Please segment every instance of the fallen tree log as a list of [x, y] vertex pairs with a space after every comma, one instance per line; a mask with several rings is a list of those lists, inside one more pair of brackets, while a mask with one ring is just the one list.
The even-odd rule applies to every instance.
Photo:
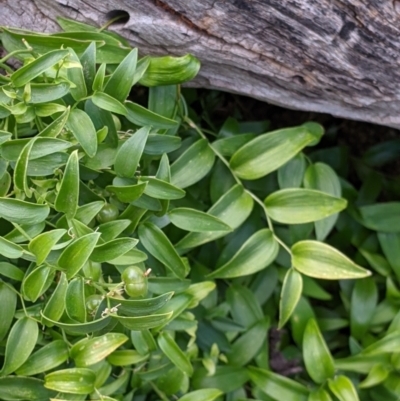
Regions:
[[59, 30], [55, 17], [62, 16], [100, 26], [120, 13], [126, 13], [127, 18], [122, 22], [113, 24], [110, 28], [127, 38], [133, 46], [138, 46], [142, 54], [167, 54], [181, 55], [190, 52], [202, 61], [201, 73], [191, 85], [219, 89], [249, 96], [289, 108], [328, 113], [337, 116], [391, 126], [400, 127], [400, 0], [360, 0], [113, 0], [105, 2], [92, 0], [0, 0], [0, 25], [50, 32]]

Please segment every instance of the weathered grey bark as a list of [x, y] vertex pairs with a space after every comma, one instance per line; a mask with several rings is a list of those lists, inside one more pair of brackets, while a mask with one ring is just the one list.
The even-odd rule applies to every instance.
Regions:
[[130, 17], [128, 22], [110, 27], [125, 37], [144, 54], [175, 54], [194, 53], [202, 62], [202, 70], [192, 85], [220, 89], [247, 95], [290, 108], [329, 113], [338, 116], [400, 127], [400, 0], [161, 0], [0, 0], [0, 25], [5, 25], [51, 32], [59, 29], [55, 21], [56, 16], [64, 16], [100, 26], [105, 23], [114, 10], [126, 11]]

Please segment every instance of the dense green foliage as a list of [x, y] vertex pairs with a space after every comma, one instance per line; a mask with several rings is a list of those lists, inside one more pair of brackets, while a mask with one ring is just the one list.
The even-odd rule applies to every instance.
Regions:
[[[214, 94], [200, 100], [195, 91], [187, 91], [185, 100], [179, 84], [195, 77], [200, 65], [193, 56], [138, 59], [138, 52], [114, 34], [68, 20], [59, 20], [66, 33], [47, 35], [4, 29], [0, 38], [8, 54], [0, 63], [5, 72], [0, 77], [0, 400], [122, 400], [241, 401], [252, 399], [271, 401], [392, 401], [400, 396], [399, 378], [400, 332], [400, 289], [400, 209], [398, 180], [386, 177], [376, 169], [398, 155], [399, 141], [374, 146], [360, 159], [351, 158], [343, 146], [325, 147], [322, 127], [315, 122], [268, 133], [268, 122], [242, 122], [230, 117], [219, 127], [210, 120]], [[138, 103], [130, 89], [137, 83], [149, 88], [147, 107]], [[16, 72], [4, 63], [11, 56], [24, 61]], [[284, 329], [277, 345], [276, 327]]]

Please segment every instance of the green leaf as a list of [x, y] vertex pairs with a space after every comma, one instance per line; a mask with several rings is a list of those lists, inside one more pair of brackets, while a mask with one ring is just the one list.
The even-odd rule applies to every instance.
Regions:
[[309, 393], [308, 389], [306, 387], [295, 381], [285, 377], [269, 371], [254, 367], [249, 367], [249, 373], [251, 379], [261, 391], [273, 399], [278, 401], [282, 400], [299, 401], [307, 401]]
[[167, 214], [173, 224], [178, 227], [184, 230], [194, 232], [226, 231], [232, 231], [231, 227], [218, 218], [209, 214], [195, 209], [182, 207], [173, 209]]
[[30, 252], [32, 252], [36, 257], [36, 263], [39, 265], [43, 263], [46, 259], [53, 247], [61, 238], [67, 231], [64, 229], [54, 229], [56, 230], [47, 231], [43, 233], [38, 235], [30, 241], [28, 248]]
[[39, 224], [45, 220], [50, 212], [50, 208], [46, 205], [41, 205], [23, 201], [18, 199], [4, 198], [0, 198], [0, 217], [10, 222], [22, 225], [24, 224], [29, 225]]
[[168, 118], [174, 118], [175, 114], [176, 114], [177, 106], [180, 94], [178, 85], [166, 85], [162, 86], [158, 86], [149, 88], [149, 92], [148, 109], [153, 112], [161, 115]]
[[165, 153], [169, 153], [180, 148], [181, 144], [181, 138], [175, 136], [159, 134], [150, 134], [146, 143], [144, 150], [144, 154], [151, 155], [161, 155]]
[[[2, 308], [2, 311], [0, 323], [0, 342], [5, 337], [11, 325], [13, 320], [17, 302], [17, 295], [15, 291], [13, 291], [11, 286], [4, 283], [4, 282], [0, 281], [0, 304], [7, 307]], [[0, 264], [0, 269], [4, 268]]]
[[396, 353], [400, 352], [400, 342], [399, 331], [395, 331], [388, 334], [384, 336], [384, 337], [370, 345], [362, 351], [362, 355], [377, 355], [387, 353]]
[[[338, 198], [341, 196], [341, 187], [339, 179], [334, 170], [329, 166], [323, 163], [315, 163], [314, 165], [310, 165], [307, 170], [304, 179], [305, 188], [318, 190]], [[323, 241], [332, 229], [337, 221], [338, 215], [337, 213], [320, 221], [315, 222], [316, 236], [318, 240]]]
[[254, 180], [262, 177], [281, 167], [291, 159], [306, 146], [311, 144], [317, 140], [323, 135], [323, 128], [314, 122], [314, 126], [304, 125], [298, 127], [283, 129], [265, 134], [257, 137], [239, 149], [232, 157], [230, 161], [230, 165], [234, 172], [241, 178], [248, 180]]
[[44, 382], [41, 380], [34, 378], [14, 376], [9, 376], [0, 378], [0, 399], [7, 401], [15, 401], [19, 400], [30, 401], [41, 401], [50, 399], [55, 396], [54, 392], [47, 389], [43, 386]]
[[309, 189], [283, 189], [275, 192], [268, 196], [264, 201], [269, 215], [272, 219], [281, 223], [290, 224], [299, 224], [317, 221], [340, 211], [347, 207], [347, 200], [328, 195], [323, 192]]
[[144, 223], [139, 226], [138, 232], [140, 241], [149, 253], [162, 263], [178, 278], [183, 278], [187, 275], [186, 266], [166, 235], [158, 227], [151, 223]]
[[400, 278], [400, 234], [394, 233], [382, 233], [378, 232], [378, 239], [384, 255], [391, 266], [398, 279]]
[[99, 233], [91, 233], [76, 239], [64, 249], [57, 262], [59, 267], [65, 270], [68, 279], [74, 277], [84, 265], [86, 263], [95, 247], [100, 235]]
[[131, 330], [131, 340], [134, 347], [140, 355], [146, 355], [153, 351], [157, 350], [157, 345], [152, 334], [149, 330], [145, 330], [137, 331]]
[[[207, 213], [218, 218], [228, 225], [234, 230], [240, 226], [247, 218], [250, 214], [253, 208], [253, 200], [247, 191], [240, 185], [235, 185], [227, 192], [209, 209]], [[176, 244], [176, 248], [180, 250], [192, 248], [214, 240], [221, 237], [225, 236], [227, 232], [211, 232], [193, 233], [189, 233]]]
[[128, 349], [130, 350], [118, 350], [112, 353], [107, 359], [109, 363], [115, 366], [125, 366], [134, 365], [144, 361], [148, 359], [148, 355], [143, 355], [139, 354], [136, 350]]
[[14, 170], [14, 186], [21, 191], [24, 191], [27, 197], [30, 198], [32, 195], [32, 191], [28, 188], [27, 174], [28, 162], [31, 151], [36, 138], [31, 139], [24, 147], [19, 156]]
[[92, 253], [90, 256], [90, 260], [101, 263], [111, 261], [119, 256], [124, 254], [133, 248], [138, 243], [138, 239], [128, 238], [118, 238], [110, 241], [104, 244], [99, 245], [94, 248]]
[[332, 401], [332, 399], [328, 392], [326, 391], [322, 388], [319, 389], [314, 391], [310, 393], [308, 400], [309, 401]]
[[[62, 151], [72, 146], [70, 142], [54, 138], [43, 138], [39, 137], [41, 138], [37, 138], [34, 144], [30, 153], [29, 160], [39, 159], [40, 158], [58, 152]], [[9, 161], [16, 161], [18, 158], [24, 147], [31, 139], [17, 139], [4, 143], [1, 147], [1, 154], [3, 158]]]
[[11, 185], [11, 177], [9, 173], [7, 172], [5, 172], [3, 176], [0, 179], [0, 196], [4, 196], [7, 195]]
[[157, 341], [159, 346], [161, 350], [167, 357], [177, 368], [190, 377], [193, 373], [193, 367], [188, 357], [180, 348], [171, 336], [171, 335], [164, 331], [158, 337]]
[[102, 63], [98, 69], [94, 78], [92, 86], [92, 90], [95, 91], [102, 91], [103, 89], [104, 80], [105, 76], [106, 68], [106, 64], [104, 63]]
[[172, 297], [174, 293], [172, 292], [168, 292], [157, 297], [145, 299], [124, 299], [118, 298], [108, 297], [111, 307], [117, 307], [119, 313], [124, 314], [131, 317], [136, 316], [143, 316], [150, 315], [156, 312], [164, 306]]
[[385, 381], [388, 377], [391, 371], [390, 367], [379, 364], [378, 364], [374, 366], [373, 367], [366, 377], [358, 386], [363, 389], [375, 386]]
[[[36, 115], [40, 116], [45, 114], [46, 103], [48, 103], [60, 99], [66, 95], [70, 92], [70, 83], [66, 82], [62, 82], [58, 83], [53, 83], [49, 84], [45, 83], [30, 83], [31, 89], [31, 97], [28, 104], [38, 104], [35, 108]], [[65, 108], [65, 106], [58, 105], [59, 108], [63, 106], [62, 112]], [[22, 87], [18, 92], [22, 94]]]
[[19, 368], [17, 369], [16, 374], [20, 376], [30, 376], [39, 374], [55, 368], [63, 363], [67, 360], [69, 356], [69, 352], [68, 347], [64, 341], [60, 340], [55, 340], [45, 345], [37, 351], [31, 355], [27, 361]]
[[150, 127], [147, 126], [140, 129], [126, 141], [122, 145], [119, 149], [116, 158], [114, 168], [118, 176], [122, 177], [133, 178], [138, 168], [140, 159], [142, 155], [150, 130]]
[[231, 259], [207, 276], [209, 278], [231, 278], [244, 276], [256, 273], [271, 264], [278, 254], [279, 246], [274, 237], [273, 233], [268, 229], [263, 229], [258, 231], [247, 239], [246, 241], [232, 257]]
[[124, 102], [128, 96], [132, 87], [134, 83], [135, 73], [137, 62], [138, 53], [137, 49], [132, 49], [128, 55], [124, 58], [114, 71], [110, 77], [105, 87], [104, 92], [116, 99], [120, 102]]
[[162, 199], [171, 200], [180, 199], [184, 197], [186, 193], [185, 191], [165, 181], [152, 177], [141, 176], [139, 180], [146, 182], [147, 184], [144, 189], [144, 193], [149, 196], [158, 199]]
[[200, 68], [200, 63], [197, 58], [190, 54], [186, 54], [185, 56], [177, 57], [168, 56], [160, 57], [150, 57], [150, 62], [148, 67], [142, 77], [139, 81], [142, 85], [150, 87], [165, 85], [181, 84], [194, 78], [197, 74]]
[[99, 337], [85, 338], [75, 344], [71, 349], [70, 354], [74, 361], [77, 367], [87, 367], [96, 364], [104, 359], [129, 339], [125, 334], [119, 333], [108, 333]]
[[330, 379], [328, 383], [329, 388], [336, 397], [341, 401], [359, 401], [359, 398], [353, 384], [350, 379], [345, 376], [338, 376], [332, 380]]
[[1, 145], [11, 139], [12, 135], [12, 134], [6, 131], [4, 131], [0, 130], [0, 145]]
[[54, 273], [50, 267], [46, 265], [43, 265], [36, 268], [29, 273], [25, 278], [22, 284], [22, 291], [25, 299], [36, 302], [39, 297], [46, 291], [54, 276]]
[[115, 194], [118, 199], [122, 202], [129, 203], [141, 197], [147, 185], [147, 181], [136, 185], [118, 186], [110, 185], [106, 187], [107, 191]]
[[13, 326], [8, 336], [4, 359], [4, 364], [0, 372], [3, 377], [13, 372], [25, 363], [24, 362], [28, 359], [36, 344], [39, 331], [37, 322], [26, 316], [17, 321]]
[[46, 53], [30, 63], [20, 68], [11, 75], [11, 79], [13, 83], [16, 87], [21, 87], [40, 75], [63, 59], [69, 54], [69, 50], [55, 50]]
[[248, 364], [259, 352], [264, 343], [267, 336], [268, 331], [270, 324], [268, 317], [258, 322], [247, 331], [238, 338], [232, 345], [231, 351], [228, 355], [229, 364], [235, 366], [243, 366]]
[[84, 323], [86, 320], [86, 308], [85, 303], [84, 282], [81, 277], [77, 277], [70, 281], [66, 293], [66, 302], [65, 307], [67, 315], [72, 319], [76, 321]]
[[302, 275], [292, 268], [287, 271], [284, 279], [281, 291], [281, 295], [279, 309], [279, 328], [282, 328], [288, 320], [294, 311], [298, 303], [302, 293], [303, 285]]
[[371, 272], [357, 265], [336, 249], [326, 244], [316, 241], [301, 241], [293, 245], [292, 250], [292, 265], [300, 272], [311, 277], [331, 280], [363, 278], [371, 275]]
[[131, 122], [138, 126], [151, 126], [157, 129], [165, 129], [174, 128], [178, 126], [178, 122], [165, 117], [161, 115], [155, 113], [151, 111], [136, 103], [130, 101], [126, 101], [125, 106], [127, 111], [126, 118]]
[[119, 220], [107, 222], [102, 224], [98, 226], [97, 232], [101, 233], [101, 237], [100, 237], [103, 241], [107, 242], [115, 238], [125, 230], [131, 223], [131, 221], [127, 219], [123, 220]]
[[200, 139], [190, 146], [171, 166], [171, 183], [180, 188], [185, 188], [190, 186], [201, 180], [211, 169], [214, 163], [215, 157], [214, 153], [209, 145], [208, 141], [205, 139]]
[[308, 373], [315, 383], [322, 384], [328, 379], [333, 377], [335, 373], [335, 368], [333, 359], [331, 354], [315, 320], [316, 319], [310, 319], [305, 329], [303, 339], [303, 356], [305, 365]]
[[[50, 319], [54, 321], [58, 321], [62, 316], [64, 312], [65, 308], [65, 303], [68, 285], [68, 281], [65, 273], [61, 272], [57, 286], [48, 301], [43, 311], [43, 314]], [[48, 324], [49, 328], [53, 325]]]
[[57, 103], [43, 103], [45, 104], [40, 104], [36, 106], [35, 107], [35, 112], [36, 116], [41, 117], [48, 117], [53, 115], [57, 113], [63, 113], [68, 109], [65, 106]]
[[19, 268], [10, 263], [6, 262], [0, 262], [0, 274], [13, 280], [20, 281], [22, 281], [24, 277], [24, 272]]
[[179, 398], [179, 401], [213, 401], [215, 400], [222, 395], [223, 395], [223, 392], [217, 389], [211, 389], [203, 389], [190, 392], [184, 395], [183, 397]]
[[239, 149], [251, 140], [255, 138], [256, 134], [242, 134], [240, 135], [236, 135], [214, 141], [211, 146], [218, 151], [221, 155], [230, 157]]
[[87, 113], [79, 109], [75, 108], [76, 109], [71, 110], [68, 120], [67, 125], [73, 134], [76, 139], [82, 147], [86, 154], [90, 157], [94, 157], [97, 151], [97, 137], [95, 128], [92, 121]]
[[128, 317], [112, 315], [112, 317], [122, 324], [122, 325], [130, 330], [136, 330], [134, 331], [150, 329], [162, 326], [166, 324], [171, 318], [173, 312], [168, 312], [166, 313], [162, 313], [145, 316], [140, 316]]
[[356, 282], [351, 296], [350, 315], [351, 320], [350, 322], [351, 334], [355, 339], [359, 340], [363, 339], [369, 327], [377, 305], [378, 299], [378, 291], [374, 279], [370, 278], [366, 278]]
[[24, 251], [22, 247], [10, 241], [9, 241], [2, 237], [0, 237], [0, 255], [2, 255], [8, 258], [13, 259], [17, 259], [21, 257]]
[[104, 110], [110, 111], [110, 112], [123, 115], [127, 115], [127, 109], [122, 103], [106, 93], [97, 91], [95, 91], [91, 98], [94, 104], [101, 109]]
[[362, 224], [366, 227], [372, 230], [379, 231], [385, 233], [391, 233], [400, 232], [400, 202], [387, 202], [385, 203], [379, 203], [360, 207], [359, 210], [360, 211]]
[[79, 167], [78, 152], [76, 149], [70, 156], [67, 163], [61, 183], [54, 205], [56, 210], [64, 213], [68, 219], [72, 219], [75, 215], [78, 207], [79, 193]]
[[70, 88], [70, 92], [74, 100], [78, 101], [83, 98], [87, 96], [87, 91], [84, 74], [83, 68], [77, 55], [73, 49], [69, 47], [69, 54], [68, 61], [73, 62], [76, 66], [67, 69], [67, 74], [68, 80], [72, 82], [75, 86], [75, 88]]
[[94, 391], [94, 385], [96, 378], [96, 374], [92, 370], [85, 368], [73, 368], [69, 369], [59, 370], [46, 375], [44, 385], [46, 388], [65, 393], [78, 394], [88, 394]]
[[303, 153], [299, 153], [281, 167], [278, 170], [278, 179], [280, 189], [294, 188], [298, 188], [301, 186], [306, 168], [306, 161]]
[[81, 66], [82, 64], [83, 73], [87, 90], [91, 90], [93, 85], [95, 74], [96, 76], [96, 45], [93, 41], [87, 48], [80, 58]]

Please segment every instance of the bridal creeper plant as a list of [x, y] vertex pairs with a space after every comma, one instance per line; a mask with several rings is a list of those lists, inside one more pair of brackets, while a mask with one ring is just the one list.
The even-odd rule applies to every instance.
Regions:
[[[64, 33], [49, 35], [3, 28], [0, 41], [8, 53], [0, 62], [0, 222], [0, 400], [159, 400], [204, 401], [219, 400], [316, 401], [397, 400], [399, 395], [400, 317], [397, 311], [400, 300], [400, 212], [399, 202], [375, 203], [382, 189], [389, 198], [399, 183], [384, 179], [373, 169], [399, 145], [380, 145], [354, 164], [363, 185], [358, 193], [345, 178], [349, 161], [340, 148], [312, 150], [325, 132], [316, 122], [268, 133], [265, 123], [240, 123], [230, 117], [216, 133], [201, 129], [201, 120], [182, 95], [179, 84], [195, 77], [200, 65], [194, 56], [137, 58], [139, 53], [114, 33], [60, 18]], [[147, 108], [128, 96], [136, 83], [149, 88]], [[280, 350], [268, 340], [271, 327], [285, 328]], [[299, 364], [293, 372], [277, 367], [274, 353], [285, 366], [286, 358], [296, 358]], [[13, 71], [5, 62], [10, 58], [22, 60], [22, 66]]]

